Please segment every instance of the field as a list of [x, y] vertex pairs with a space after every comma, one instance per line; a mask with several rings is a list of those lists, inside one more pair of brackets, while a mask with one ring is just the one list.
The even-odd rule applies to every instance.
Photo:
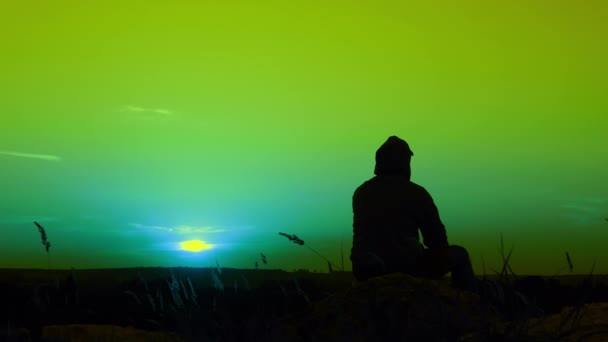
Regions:
[[0, 291], [3, 303], [0, 318], [4, 326], [0, 338], [11, 341], [30, 340], [56, 341], [61, 340], [193, 340], [230, 341], [245, 340], [278, 341], [288, 338], [292, 340], [369, 340], [391, 338], [407, 338], [431, 340], [533, 340], [606, 340], [605, 330], [608, 325], [608, 275], [577, 275], [554, 277], [519, 276], [508, 279], [497, 276], [487, 277], [480, 296], [453, 290], [448, 285], [448, 278], [437, 281], [425, 280], [397, 274], [384, 276], [360, 283], [354, 282], [350, 272], [315, 273], [305, 271], [291, 272], [264, 269], [194, 268], [127, 268], [122, 269], [64, 270], [0, 269]]

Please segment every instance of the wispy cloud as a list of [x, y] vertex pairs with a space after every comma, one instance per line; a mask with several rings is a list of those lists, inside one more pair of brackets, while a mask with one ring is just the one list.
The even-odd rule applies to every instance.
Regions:
[[43, 160], [57, 162], [62, 160], [62, 158], [58, 156], [53, 155], [41, 154], [30, 153], [14, 151], [4, 151], [0, 150], [0, 155], [3, 155], [11, 157], [26, 158]]
[[202, 233], [204, 234], [209, 233], [215, 233], [224, 232], [224, 230], [216, 228], [209, 226], [188, 226], [186, 225], [174, 227], [167, 227], [161, 226], [145, 225], [137, 223], [130, 223], [130, 226], [140, 229], [145, 229], [152, 230], [163, 231], [180, 235], [185, 235], [189, 234]]
[[594, 224], [603, 221], [607, 214], [608, 206], [608, 198], [586, 198], [562, 204], [560, 207], [565, 210], [564, 215], [576, 223], [581, 225]]
[[139, 106], [129, 105], [122, 107], [122, 111], [139, 114], [140, 116], [147, 117], [156, 117], [160, 118], [164, 117], [168, 117], [174, 114], [174, 112], [170, 110], [162, 108], [147, 108]]
[[31, 224], [35, 221], [44, 223], [45, 222], [57, 221], [57, 218], [53, 217], [49, 217], [30, 215], [32, 216], [24, 215], [0, 215], [0, 225], [24, 224]]

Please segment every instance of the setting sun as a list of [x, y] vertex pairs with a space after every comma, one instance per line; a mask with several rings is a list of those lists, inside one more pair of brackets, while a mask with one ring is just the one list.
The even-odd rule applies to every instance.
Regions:
[[185, 241], [180, 243], [182, 250], [183, 250], [191, 252], [199, 252], [203, 250], [211, 249], [214, 246], [212, 245], [200, 240], [188, 240], [190, 241]]

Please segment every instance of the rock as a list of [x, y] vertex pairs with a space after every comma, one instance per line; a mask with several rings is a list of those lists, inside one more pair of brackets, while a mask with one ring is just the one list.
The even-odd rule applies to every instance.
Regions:
[[580, 341], [593, 342], [608, 341], [608, 303], [594, 303], [582, 305], [578, 307], [574, 306], [565, 307], [559, 313], [542, 318], [536, 319], [532, 319], [529, 324], [528, 335], [540, 337], [549, 337], [553, 340], [566, 341]]
[[125, 327], [109, 325], [77, 324], [71, 325], [51, 325], [43, 327], [41, 339], [44, 341], [59, 341], [63, 342], [90, 341], [139, 341], [143, 342], [152, 341], [183, 341], [177, 335], [164, 332], [147, 331], [133, 328], [134, 327]]
[[418, 278], [399, 273], [372, 278], [363, 282], [356, 283], [350, 288], [313, 303], [308, 310], [280, 322], [279, 335], [286, 340], [295, 341], [342, 341], [405, 340], [446, 341], [453, 340], [482, 331], [487, 331], [500, 324], [499, 319], [485, 306], [475, 294], [451, 288], [446, 282]]

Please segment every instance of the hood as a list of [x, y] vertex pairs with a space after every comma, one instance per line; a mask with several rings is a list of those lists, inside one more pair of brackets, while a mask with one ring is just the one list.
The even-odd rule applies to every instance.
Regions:
[[411, 157], [414, 155], [406, 141], [396, 136], [391, 136], [380, 147], [377, 151], [375, 157], [376, 161], [374, 173], [377, 175], [402, 175], [410, 179], [411, 174], [410, 163]]

